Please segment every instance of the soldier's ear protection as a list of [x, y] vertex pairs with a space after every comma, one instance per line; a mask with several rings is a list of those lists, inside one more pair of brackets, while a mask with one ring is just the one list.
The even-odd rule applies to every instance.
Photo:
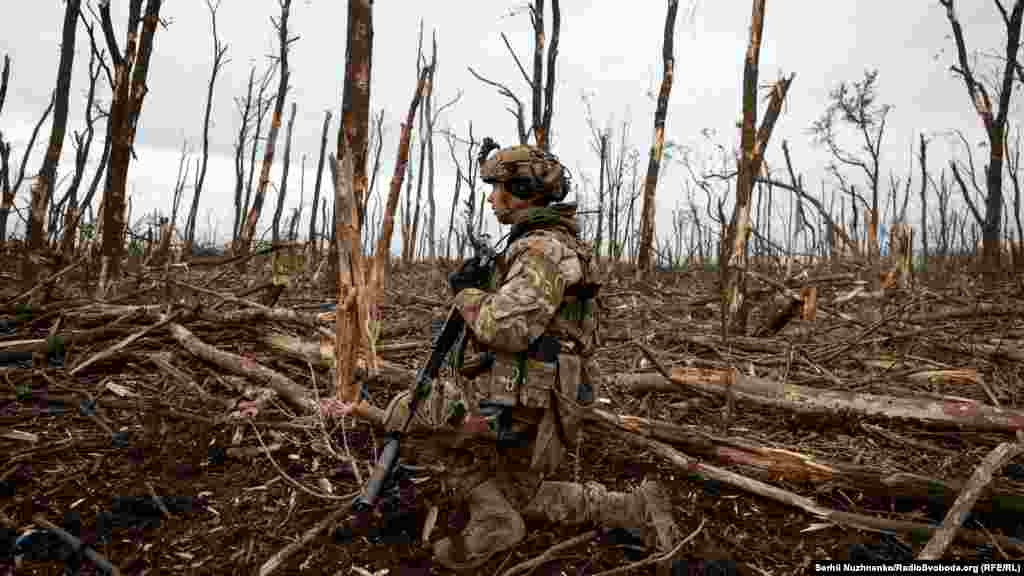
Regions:
[[544, 192], [544, 188], [542, 183], [537, 178], [530, 180], [525, 180], [521, 179], [506, 181], [505, 188], [514, 196], [521, 199], [527, 199]]

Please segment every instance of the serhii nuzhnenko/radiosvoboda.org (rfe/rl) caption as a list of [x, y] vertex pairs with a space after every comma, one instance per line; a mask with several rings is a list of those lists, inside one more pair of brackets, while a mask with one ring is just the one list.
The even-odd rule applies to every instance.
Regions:
[[918, 574], [1024, 574], [1024, 562], [960, 562], [938, 561], [917, 561], [905, 563], [862, 563], [836, 562], [814, 563], [815, 574], [829, 574], [839, 576], [850, 574], [897, 574], [901, 573]]

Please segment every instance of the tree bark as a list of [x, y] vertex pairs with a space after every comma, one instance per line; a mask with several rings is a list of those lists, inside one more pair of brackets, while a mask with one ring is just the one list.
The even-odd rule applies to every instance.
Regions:
[[673, 50], [675, 21], [678, 9], [678, 0], [669, 0], [663, 36], [663, 77], [655, 110], [653, 143], [650, 150], [649, 159], [643, 194], [644, 200], [641, 222], [640, 243], [637, 264], [638, 275], [648, 272], [653, 268], [652, 258], [655, 233], [655, 195], [661, 159], [663, 155], [665, 122], [674, 73], [674, 57]]
[[992, 475], [1003, 467], [1002, 466], [1024, 451], [1024, 442], [1011, 443], [1003, 442], [989, 453], [975, 471], [954, 504], [948, 511], [940, 528], [935, 531], [929, 541], [917, 556], [917, 560], [938, 560], [954, 538], [958, 530], [968, 516], [982, 492], [992, 480]]
[[720, 262], [720, 271], [722, 282], [723, 333], [732, 332], [741, 334], [745, 332], [748, 309], [745, 305], [745, 270], [747, 266], [747, 241], [751, 232], [750, 209], [751, 197], [756, 176], [760, 171], [766, 147], [793, 77], [780, 79], [773, 88], [768, 109], [759, 129], [755, 128], [757, 124], [757, 90], [759, 59], [764, 20], [765, 0], [754, 0], [749, 46], [745, 58], [743, 85], [743, 117], [741, 135], [741, 145], [742, 149], [736, 188], [736, 199], [733, 212], [722, 247]]
[[435, 31], [432, 42], [432, 55], [429, 67], [431, 71], [426, 90], [424, 108], [426, 115], [427, 158], [428, 178], [427, 190], [428, 212], [428, 231], [427, 238], [429, 259], [433, 264], [436, 260], [436, 218], [434, 148], [434, 111], [432, 105], [432, 96], [437, 65], [437, 44]]
[[[237, 251], [239, 255], [248, 255], [251, 249], [251, 243], [255, 235], [256, 226], [262, 209], [270, 179], [270, 171], [274, 159], [277, 137], [280, 126], [290, 75], [288, 60], [288, 49], [292, 40], [288, 37], [288, 20], [291, 0], [279, 0], [281, 11], [280, 21], [275, 24], [278, 33], [280, 74], [273, 112], [266, 142], [257, 189], [243, 227]], [[238, 265], [244, 268], [244, 263]]]
[[272, 241], [275, 245], [280, 239], [280, 224], [287, 192], [289, 171], [290, 167], [291, 144], [295, 118], [297, 109], [297, 104], [293, 100], [292, 104], [291, 113], [286, 133], [284, 156], [282, 160], [283, 162], [281, 183], [279, 188], [277, 202], [272, 223]]
[[338, 135], [335, 190], [335, 241], [337, 248], [337, 281], [338, 299], [335, 330], [336, 335], [335, 354], [337, 361], [335, 375], [337, 399], [350, 404], [357, 403], [359, 389], [355, 380], [356, 364], [360, 349], [367, 351], [367, 361], [373, 366], [375, 362], [372, 348], [375, 338], [371, 335], [369, 322], [376, 310], [376, 295], [368, 293], [360, 235], [361, 217], [359, 205], [366, 192], [366, 163], [373, 38], [372, 4], [366, 0], [349, 0], [345, 75], [341, 119]]
[[[127, 180], [137, 126], [147, 88], [146, 82], [162, 0], [147, 0], [144, 17], [140, 18], [143, 0], [132, 0], [130, 5], [126, 47], [123, 55], [116, 44], [110, 13], [109, 1], [100, 4], [101, 20], [115, 70], [115, 84], [109, 120], [110, 126], [111, 147], [104, 201], [104, 217], [100, 267], [101, 277], [98, 288], [99, 295], [104, 296], [108, 283], [119, 278], [124, 245]], [[141, 38], [138, 28], [140, 21], [142, 25]]]
[[324, 166], [324, 161], [328, 137], [328, 130], [332, 114], [328, 109], [325, 113], [321, 137], [321, 142], [317, 166], [317, 170], [314, 189], [313, 207], [310, 220], [309, 233], [309, 240], [312, 248], [313, 262], [317, 262], [319, 254], [318, 252], [319, 242], [316, 235], [317, 230], [316, 226], [317, 212], [320, 200], [320, 191]]
[[61, 155], [67, 123], [69, 94], [72, 80], [72, 74], [75, 50], [75, 44], [81, 0], [67, 0], [63, 24], [61, 48], [54, 98], [54, 114], [49, 143], [37, 180], [31, 188], [32, 194], [27, 243], [28, 252], [24, 261], [23, 278], [27, 284], [34, 284], [38, 272], [32, 256], [46, 246], [45, 222], [48, 201], [53, 192], [57, 166]]
[[403, 180], [407, 167], [409, 152], [412, 125], [415, 120], [416, 112], [421, 100], [430, 70], [425, 67], [421, 72], [405, 121], [401, 126], [400, 138], [396, 162], [391, 182], [382, 223], [382, 231], [378, 239], [374, 257], [375, 261], [374, 268], [378, 273], [383, 273], [389, 260], [391, 239], [394, 226], [394, 212], [397, 206]]
[[[729, 389], [739, 399], [800, 413], [819, 414], [826, 415], [847, 412], [869, 416], [908, 419], [933, 424], [993, 431], [1012, 432], [1024, 429], [1024, 411], [1007, 408], [999, 408], [971, 401], [956, 399], [908, 398], [812, 388], [804, 386], [793, 385], [722, 370], [673, 368], [670, 372], [672, 382], [677, 385], [719, 395], [725, 394]], [[663, 378], [660, 374], [634, 374], [620, 376], [618, 382], [627, 386], [646, 381], [655, 382]]]

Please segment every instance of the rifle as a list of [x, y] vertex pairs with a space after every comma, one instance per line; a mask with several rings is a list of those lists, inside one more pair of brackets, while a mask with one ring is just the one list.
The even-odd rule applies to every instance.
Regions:
[[[381, 495], [393, 482], [398, 463], [398, 458], [401, 441], [415, 415], [421, 401], [430, 394], [433, 383], [450, 352], [458, 342], [465, 342], [464, 337], [465, 322], [458, 310], [452, 306], [439, 332], [432, 342], [431, 354], [424, 365], [418, 370], [409, 407], [408, 415], [401, 428], [390, 433], [382, 449], [375, 467], [362, 494], [355, 499], [352, 506], [354, 512], [358, 514], [368, 512], [376, 506]], [[480, 267], [488, 272], [488, 279], [493, 270], [497, 252], [488, 244], [486, 236], [482, 238], [475, 237], [467, 224], [468, 239], [473, 248]]]

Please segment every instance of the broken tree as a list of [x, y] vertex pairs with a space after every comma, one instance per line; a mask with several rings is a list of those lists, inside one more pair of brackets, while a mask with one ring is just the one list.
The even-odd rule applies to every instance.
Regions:
[[[117, 44], [110, 14], [110, 1], [100, 3], [101, 23], [115, 69], [115, 83], [109, 120], [111, 147], [106, 188], [103, 199], [103, 229], [101, 253], [99, 293], [103, 295], [109, 282], [120, 277], [121, 259], [124, 249], [123, 235], [125, 230], [127, 178], [138, 121], [147, 90], [146, 84], [162, 0], [147, 0], [144, 14], [142, 14], [142, 0], [131, 0], [125, 49], [123, 54]], [[141, 23], [141, 37], [138, 31]]]
[[663, 45], [663, 76], [656, 107], [654, 125], [654, 139], [651, 148], [643, 196], [643, 208], [641, 222], [639, 252], [637, 262], [638, 275], [651, 269], [653, 265], [652, 256], [655, 231], [655, 194], [660, 163], [663, 154], [665, 121], [672, 86], [674, 70], [674, 60], [673, 47], [675, 20], [678, 9], [678, 0], [669, 0], [665, 23]]
[[745, 57], [743, 81], [743, 116], [741, 132], [741, 154], [739, 162], [734, 210], [721, 246], [720, 271], [722, 278], [722, 310], [723, 334], [732, 331], [742, 334], [745, 330], [748, 308], [744, 305], [745, 289], [745, 271], [747, 264], [747, 241], [751, 232], [750, 204], [755, 178], [761, 168], [765, 150], [793, 77], [781, 78], [772, 88], [768, 109], [760, 127], [755, 129], [757, 121], [757, 88], [759, 59], [764, 20], [765, 0], [754, 0], [749, 45]]
[[45, 222], [48, 200], [53, 194], [57, 166], [61, 155], [68, 117], [68, 105], [75, 48], [75, 43], [81, 0], [68, 0], [65, 7], [60, 57], [54, 99], [54, 114], [49, 143], [42, 166], [31, 188], [31, 207], [29, 221], [27, 253], [24, 261], [23, 278], [27, 285], [34, 284], [36, 277], [36, 268], [32, 256], [46, 246]]

